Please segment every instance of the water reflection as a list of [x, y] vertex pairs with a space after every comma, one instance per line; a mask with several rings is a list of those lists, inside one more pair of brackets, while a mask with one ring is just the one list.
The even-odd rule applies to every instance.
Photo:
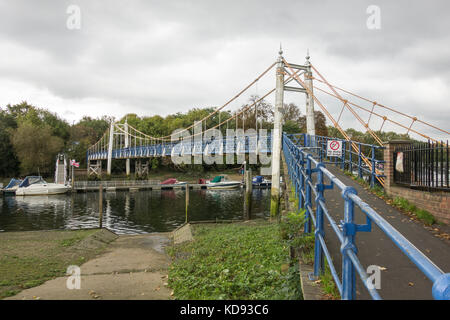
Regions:
[[[59, 195], [19, 197], [0, 197], [0, 231], [15, 231], [89, 228], [98, 226], [99, 193], [94, 192], [65, 195]], [[131, 234], [170, 231], [185, 222], [185, 190], [162, 190], [160, 191], [142, 191], [132, 192], [120, 191], [103, 193], [103, 225], [120, 234]], [[241, 219], [243, 215], [243, 190], [190, 190], [189, 221], [197, 221], [223, 219]], [[270, 190], [260, 189], [254, 189], [252, 200], [252, 217], [260, 217], [269, 215], [270, 201]]]

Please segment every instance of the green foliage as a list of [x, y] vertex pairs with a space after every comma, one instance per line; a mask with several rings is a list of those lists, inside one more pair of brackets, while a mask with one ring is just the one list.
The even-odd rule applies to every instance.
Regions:
[[19, 124], [18, 128], [14, 132], [11, 141], [15, 152], [20, 162], [20, 167], [22, 174], [27, 175], [39, 173], [45, 173], [50, 174], [53, 170], [49, 169], [54, 167], [54, 160], [57, 154], [63, 149], [64, 143], [62, 139], [56, 136], [53, 136], [50, 127], [40, 127], [28, 122], [24, 122]]
[[13, 116], [2, 110], [0, 110], [0, 176], [3, 177], [17, 174], [19, 170], [19, 163], [10, 140], [10, 133], [17, 128], [17, 123]]
[[174, 289], [174, 294], [177, 299], [296, 299], [300, 298], [298, 275], [295, 266], [289, 267], [289, 251], [286, 243], [280, 240], [278, 225], [266, 223], [234, 224], [205, 226], [203, 225], [195, 226], [195, 241], [173, 247], [169, 252], [175, 260], [172, 264], [169, 271], [169, 286]]
[[393, 199], [393, 204], [397, 207], [403, 210], [413, 214], [422, 221], [428, 225], [431, 225], [437, 222], [435, 218], [432, 214], [427, 211], [423, 209], [418, 209], [414, 204], [408, 203], [410, 202], [406, 199], [399, 197], [397, 197]]
[[285, 132], [288, 134], [302, 133], [302, 132], [304, 128], [301, 128], [299, 124], [296, 122], [291, 120], [287, 120], [283, 125], [283, 132]]
[[407, 199], [400, 197], [396, 197], [392, 200], [392, 198], [386, 194], [385, 189], [379, 185], [375, 185], [374, 187], [370, 188], [368, 183], [362, 179], [354, 176], [346, 170], [344, 173], [349, 176], [360, 184], [368, 188], [373, 193], [382, 199], [392, 201], [392, 205], [406, 212], [414, 215], [423, 222], [428, 225], [432, 225], [436, 223], [439, 223], [433, 215], [426, 210], [417, 208], [414, 204], [409, 203]]
[[325, 268], [324, 272], [320, 276], [320, 280], [321, 288], [327, 295], [332, 296], [330, 297], [334, 299], [338, 299], [340, 298], [340, 294], [338, 289], [335, 283], [328, 263], [326, 259], [325, 260]]

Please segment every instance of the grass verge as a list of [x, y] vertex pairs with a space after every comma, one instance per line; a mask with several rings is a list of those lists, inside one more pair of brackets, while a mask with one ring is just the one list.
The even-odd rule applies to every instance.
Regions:
[[95, 249], [91, 248], [82, 249], [75, 247], [79, 242], [89, 236], [99, 231], [95, 229], [90, 230], [64, 231], [43, 231], [21, 232], [12, 232], [0, 233], [0, 299], [14, 295], [25, 289], [40, 285], [46, 281], [60, 276], [64, 276], [69, 265], [79, 265], [101, 252], [102, 248]]
[[344, 171], [345, 174], [350, 177], [371, 192], [380, 198], [384, 200], [389, 204], [406, 213], [413, 216], [419, 220], [427, 225], [432, 225], [436, 223], [439, 223], [436, 219], [431, 213], [426, 210], [418, 208], [413, 204], [409, 203], [407, 199], [401, 197], [397, 197], [393, 198], [386, 194], [384, 188], [378, 185], [373, 186], [375, 187], [370, 187], [370, 184], [363, 179], [355, 176], [348, 171]]
[[[281, 224], [282, 235], [288, 242], [291, 247], [303, 264], [314, 265], [314, 247], [315, 243], [314, 228], [312, 224], [312, 232], [308, 234], [303, 233], [304, 228], [305, 210], [298, 210], [299, 200], [295, 193], [295, 189], [289, 180], [287, 180], [289, 187], [287, 190], [289, 190], [288, 198], [289, 202], [289, 208], [290, 212], [282, 219]], [[325, 269], [319, 279], [316, 283], [320, 285], [321, 290], [326, 298], [331, 299], [339, 299], [340, 297], [339, 291], [332, 276], [328, 263], [325, 257]]]
[[193, 230], [195, 241], [171, 247], [168, 251], [174, 260], [169, 270], [169, 285], [174, 291], [174, 296], [179, 299], [301, 299], [301, 294], [298, 267], [295, 263], [290, 264], [290, 253], [287, 243], [280, 238], [279, 224], [266, 221], [253, 221], [243, 223], [206, 225], [194, 225]]

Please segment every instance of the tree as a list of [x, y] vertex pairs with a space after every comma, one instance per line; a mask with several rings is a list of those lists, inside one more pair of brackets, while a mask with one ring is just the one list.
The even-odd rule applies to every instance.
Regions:
[[[323, 136], [328, 136], [328, 128], [326, 125], [326, 119], [324, 115], [321, 111], [314, 111], [315, 127], [315, 131], [316, 135]], [[306, 116], [302, 116], [300, 119], [299, 123], [303, 133], [307, 132], [306, 120]]]
[[[258, 129], [271, 129], [273, 126], [273, 115], [274, 117], [273, 107], [270, 103], [264, 100], [257, 102], [260, 98], [260, 97], [256, 95], [252, 95], [249, 100], [249, 103], [245, 105], [242, 105], [238, 112], [238, 113], [246, 109], [246, 111], [239, 115], [237, 121], [237, 128], [254, 129], [256, 128], [256, 119], [258, 119]], [[230, 121], [230, 128], [236, 129], [236, 120]], [[252, 105], [255, 103], [257, 104], [248, 109], [247, 110], [248, 106]]]
[[11, 140], [15, 153], [20, 161], [20, 165], [21, 173], [24, 175], [34, 174], [39, 172], [45, 174], [51, 174], [54, 170], [54, 164], [55, 158], [58, 152], [62, 151], [65, 142], [59, 137], [53, 136], [51, 128], [47, 127], [40, 127], [28, 122], [22, 122], [14, 132]]
[[10, 177], [14, 176], [18, 174], [19, 168], [19, 162], [14, 152], [13, 147], [10, 140], [10, 135], [11, 131], [17, 128], [17, 124], [13, 116], [7, 113], [6, 111], [0, 110], [0, 176], [5, 177]]
[[301, 112], [298, 106], [293, 103], [288, 103], [290, 104], [284, 104], [281, 110], [282, 115], [283, 123], [286, 123], [288, 121], [292, 121], [298, 124], [300, 123], [301, 117]]
[[70, 126], [66, 121], [62, 119], [56, 114], [44, 109], [38, 108], [29, 104], [25, 101], [19, 104], [13, 105], [7, 105], [7, 112], [15, 119], [18, 124], [25, 122], [28, 122], [34, 125], [39, 127], [43, 127], [47, 126], [51, 129], [52, 135], [56, 135], [65, 141], [67, 141], [70, 135]]
[[98, 141], [103, 135], [108, 128], [111, 119], [105, 116], [101, 118], [94, 119], [90, 117], [85, 116], [77, 123], [70, 127], [70, 138], [68, 142], [66, 147], [66, 151], [71, 159], [75, 159], [80, 162], [80, 165], [84, 166], [86, 162], [86, 155], [87, 149]]
[[297, 122], [291, 120], [287, 120], [283, 125], [283, 132], [285, 132], [288, 134], [302, 133], [301, 132], [302, 130]]

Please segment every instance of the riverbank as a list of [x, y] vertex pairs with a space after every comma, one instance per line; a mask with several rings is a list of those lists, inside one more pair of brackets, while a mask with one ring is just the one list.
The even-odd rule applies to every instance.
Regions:
[[[80, 289], [67, 289], [68, 276], [62, 276], [68, 266], [61, 264], [58, 274], [50, 274], [52, 280], [47, 281], [43, 284], [26, 290], [6, 299], [21, 300], [103, 300], [170, 299], [171, 292], [167, 285], [167, 270], [170, 260], [165, 251], [165, 246], [170, 243], [170, 234], [166, 233], [162, 234], [127, 235], [117, 236], [105, 229], [87, 237], [77, 245], [67, 247], [72, 251], [88, 240], [88, 244], [93, 241], [92, 237], [96, 237], [103, 233], [113, 235], [113, 238], [107, 237], [110, 241], [98, 250], [96, 255], [86, 262], [87, 258], [83, 256], [82, 264], [78, 264], [80, 269]], [[36, 255], [45, 260], [50, 258], [48, 253], [37, 252]], [[29, 277], [36, 276], [31, 270], [26, 270], [23, 274]], [[48, 272], [53, 269], [43, 264], [43, 272]]]
[[286, 242], [281, 239], [278, 223], [261, 219], [229, 224], [199, 224], [191, 225], [195, 241], [187, 242], [171, 247], [168, 251], [173, 260], [169, 272], [169, 285], [173, 290], [175, 298], [182, 299], [301, 299], [301, 293], [298, 270], [298, 265], [291, 264], [289, 248]]
[[117, 236], [106, 230], [91, 229], [87, 230], [65, 231], [44, 231], [10, 232], [0, 233], [0, 299], [14, 295], [25, 289], [37, 286], [53, 278], [64, 276], [69, 265], [80, 265], [102, 253], [109, 242], [113, 241]]

